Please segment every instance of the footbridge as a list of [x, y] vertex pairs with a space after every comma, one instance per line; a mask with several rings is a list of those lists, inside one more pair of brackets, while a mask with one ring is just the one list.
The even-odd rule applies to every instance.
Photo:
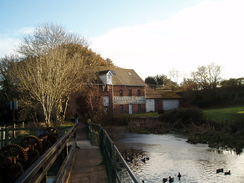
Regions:
[[[0, 182], [9, 183], [47, 183], [51, 182], [56, 183], [94, 183], [129, 183], [131, 182], [138, 183], [139, 179], [134, 175], [117, 148], [105, 130], [100, 125], [92, 123], [87, 124], [83, 123], [76, 123], [71, 127], [63, 129], [53, 128], [42, 129], [42, 133], [38, 137], [31, 135], [23, 139], [20, 144], [3, 144], [3, 130], [1, 130], [1, 140], [0, 159], [1, 163], [0, 168], [1, 169]], [[14, 129], [18, 131], [22, 129]]]

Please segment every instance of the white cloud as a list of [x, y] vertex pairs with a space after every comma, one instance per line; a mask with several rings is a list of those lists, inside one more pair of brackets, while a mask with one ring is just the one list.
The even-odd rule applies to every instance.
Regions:
[[22, 27], [22, 28], [15, 30], [8, 31], [8, 32], [4, 34], [0, 34], [0, 58], [1, 58], [7, 55], [12, 54], [16, 54], [15, 50], [18, 45], [20, 44], [21, 40], [25, 35], [30, 34], [33, 32], [34, 28], [32, 27]]
[[17, 33], [21, 35], [32, 34], [35, 28], [33, 27], [23, 27], [15, 31]]
[[20, 40], [18, 39], [11, 38], [7, 38], [1, 37], [1, 34], [0, 36], [0, 58], [1, 58], [7, 55], [14, 54], [15, 54], [15, 51], [14, 51], [16, 47], [20, 42]]
[[243, 69], [240, 66], [244, 59], [243, 51], [244, 49], [244, 26], [242, 23], [244, 15], [244, 1], [241, 0], [217, 1], [208, 0], [193, 7], [183, 9], [174, 16], [166, 20], [154, 21], [150, 23], [126, 27], [122, 27], [111, 30], [106, 34], [99, 37], [92, 38], [92, 48], [106, 58], [107, 57], [113, 60], [115, 64], [122, 67], [135, 69], [143, 79], [149, 75], [163, 74], [167, 75], [172, 68], [187, 73], [196, 70], [198, 66], [207, 64], [214, 62], [224, 67], [226, 73], [226, 77], [244, 77]]

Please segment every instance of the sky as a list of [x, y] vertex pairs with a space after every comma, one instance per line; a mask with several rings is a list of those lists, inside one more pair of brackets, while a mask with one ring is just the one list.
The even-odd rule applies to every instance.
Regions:
[[[191, 72], [196, 71], [198, 67], [212, 63], [219, 65], [223, 68], [223, 79], [244, 77], [243, 65], [244, 57], [244, 0], [127, 0], [43, 0], [0, 0], [0, 58], [15, 53], [15, 50], [24, 37], [32, 33], [35, 27], [38, 27], [45, 23], [53, 23], [64, 26], [68, 31], [73, 32], [85, 38], [89, 43], [91, 49], [105, 58], [110, 58], [114, 64], [120, 67], [128, 69], [134, 69], [143, 80], [148, 76], [165, 75], [178, 83], [184, 77], [189, 77]], [[171, 78], [172, 71], [177, 72], [180, 78]]]

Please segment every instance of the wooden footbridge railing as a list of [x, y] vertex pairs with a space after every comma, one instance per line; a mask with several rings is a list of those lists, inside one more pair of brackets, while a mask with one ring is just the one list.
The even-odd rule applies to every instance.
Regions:
[[75, 124], [64, 135], [58, 138], [58, 131], [56, 128], [50, 127], [44, 130], [42, 134], [37, 137], [32, 135], [26, 137], [22, 140], [20, 144], [9, 144], [5, 146], [0, 149], [0, 182], [9, 183], [15, 182], [16, 183], [42, 183], [47, 182], [47, 173], [55, 161], [61, 154], [64, 156], [62, 165], [59, 169], [59, 171], [54, 178], [54, 182], [63, 182], [67, 177], [69, 173], [69, 168], [76, 149], [76, 140], [75, 135], [77, 127], [77, 124]]

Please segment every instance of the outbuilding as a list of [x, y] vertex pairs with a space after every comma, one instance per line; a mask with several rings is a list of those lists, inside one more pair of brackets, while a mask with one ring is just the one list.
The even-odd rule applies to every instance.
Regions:
[[171, 91], [165, 90], [160, 90], [162, 91], [157, 91], [161, 94], [162, 98], [162, 109], [165, 111], [179, 108], [180, 106], [180, 104], [181, 96], [180, 96], [176, 93]]

